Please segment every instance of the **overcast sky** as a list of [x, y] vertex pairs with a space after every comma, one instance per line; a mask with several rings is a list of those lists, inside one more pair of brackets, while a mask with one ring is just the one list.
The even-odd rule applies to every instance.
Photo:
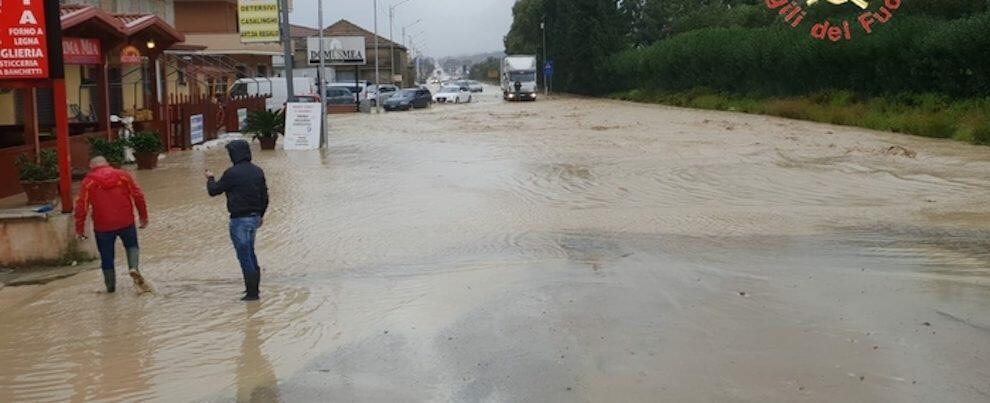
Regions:
[[[401, 27], [422, 19], [420, 23], [406, 30], [407, 35], [419, 36], [413, 41], [426, 47], [426, 55], [437, 57], [452, 56], [504, 50], [503, 37], [508, 31], [512, 21], [511, 8], [516, 0], [410, 0], [395, 9], [394, 41], [401, 43]], [[346, 19], [373, 32], [373, 0], [324, 0], [324, 24], [329, 25], [340, 19]], [[293, 24], [317, 27], [317, 0], [294, 0], [290, 20]], [[389, 37], [388, 7], [402, 0], [379, 0], [379, 34], [385, 38]]]

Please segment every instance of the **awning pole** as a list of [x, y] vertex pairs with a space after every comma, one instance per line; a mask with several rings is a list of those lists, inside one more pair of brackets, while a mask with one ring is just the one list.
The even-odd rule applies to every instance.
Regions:
[[66, 91], [62, 44], [62, 35], [60, 15], [60, 1], [45, 1], [44, 6], [48, 34], [47, 38], [47, 45], [49, 64], [49, 74], [53, 88], [53, 109], [55, 121], [56, 147], [58, 157], [59, 173], [59, 184], [62, 213], [71, 213], [73, 209], [71, 187], [71, 164], [68, 122], [67, 91]]

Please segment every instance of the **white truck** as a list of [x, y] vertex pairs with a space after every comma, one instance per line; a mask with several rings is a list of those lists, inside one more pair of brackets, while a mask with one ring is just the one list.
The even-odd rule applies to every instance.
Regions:
[[[231, 88], [230, 95], [235, 96], [254, 95], [265, 95], [269, 96], [266, 100], [266, 108], [271, 111], [276, 111], [281, 109], [288, 99], [287, 79], [283, 77], [261, 77], [257, 78], [244, 78], [236, 80], [234, 84]], [[293, 82], [293, 91], [295, 96], [311, 95], [316, 93], [314, 79], [310, 77], [294, 77]]]
[[503, 93], [503, 99], [509, 101], [521, 101], [526, 100], [535, 101], [537, 96], [537, 58], [533, 55], [511, 55], [504, 58], [501, 64], [501, 86]]

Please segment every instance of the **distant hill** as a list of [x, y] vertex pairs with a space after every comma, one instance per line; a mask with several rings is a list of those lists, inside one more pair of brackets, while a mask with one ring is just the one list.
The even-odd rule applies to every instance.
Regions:
[[453, 75], [468, 74], [465, 72], [461, 72], [465, 65], [469, 68], [474, 65], [485, 61], [489, 58], [501, 59], [505, 56], [504, 52], [498, 51], [500, 52], [491, 52], [466, 55], [452, 56], [439, 58], [437, 59], [438, 65], [442, 67], [448, 74]]

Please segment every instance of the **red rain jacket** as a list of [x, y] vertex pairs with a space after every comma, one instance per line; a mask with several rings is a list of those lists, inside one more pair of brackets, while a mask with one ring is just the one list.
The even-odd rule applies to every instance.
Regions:
[[136, 205], [141, 222], [147, 222], [148, 216], [145, 198], [139, 186], [127, 172], [106, 166], [93, 169], [84, 179], [80, 193], [76, 201], [75, 212], [75, 225], [77, 234], [83, 234], [89, 206], [93, 207], [92, 217], [95, 231], [100, 232], [110, 232], [126, 228], [135, 224], [134, 215], [134, 209]]

